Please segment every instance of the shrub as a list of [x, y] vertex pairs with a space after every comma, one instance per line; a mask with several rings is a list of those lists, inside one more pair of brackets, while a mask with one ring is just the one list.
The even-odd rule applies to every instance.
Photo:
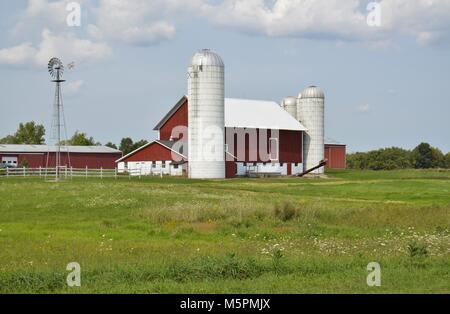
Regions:
[[275, 207], [274, 213], [276, 217], [285, 222], [291, 220], [295, 218], [299, 215], [299, 211], [292, 203], [288, 202], [285, 202], [281, 204], [277, 204]]
[[424, 258], [428, 256], [428, 251], [426, 246], [427, 245], [416, 242], [411, 242], [407, 247], [408, 253], [411, 258]]

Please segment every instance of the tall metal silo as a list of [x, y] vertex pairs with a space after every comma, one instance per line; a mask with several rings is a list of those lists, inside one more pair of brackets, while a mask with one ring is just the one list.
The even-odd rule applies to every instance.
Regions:
[[[309, 130], [304, 133], [303, 144], [303, 155], [304, 169], [308, 170], [318, 165], [324, 158], [324, 109], [325, 97], [322, 90], [315, 86], [310, 86], [299, 95], [297, 109], [297, 119]], [[315, 174], [324, 174], [324, 166], [312, 172]]]
[[296, 119], [297, 119], [297, 98], [295, 97], [287, 97], [283, 99], [281, 105], [288, 113]]
[[225, 178], [225, 136], [224, 105], [225, 101], [224, 88], [224, 63], [219, 55], [207, 49], [203, 49], [194, 55], [188, 69], [188, 119], [189, 123], [188, 130], [188, 139], [189, 177], [201, 179], [218, 179]]

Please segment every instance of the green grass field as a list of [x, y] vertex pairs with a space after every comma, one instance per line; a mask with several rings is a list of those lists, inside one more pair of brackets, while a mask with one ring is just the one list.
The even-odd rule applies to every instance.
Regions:
[[[335, 171], [329, 173], [330, 179], [240, 179], [221, 181], [194, 181], [178, 178], [155, 178], [107, 180], [79, 179], [56, 184], [37, 179], [0, 179], [0, 293], [399, 293], [450, 293], [450, 171], [416, 171], [410, 170], [389, 172]], [[82, 287], [68, 288], [66, 282], [66, 264], [77, 261], [81, 266]], [[371, 262], [381, 263], [382, 287], [367, 287], [367, 265]]]

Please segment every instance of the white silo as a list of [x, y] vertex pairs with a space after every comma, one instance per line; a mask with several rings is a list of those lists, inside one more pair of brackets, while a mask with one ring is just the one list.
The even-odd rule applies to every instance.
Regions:
[[188, 139], [189, 177], [201, 179], [216, 179], [225, 178], [225, 136], [224, 132], [225, 126], [224, 115], [224, 63], [219, 55], [207, 49], [204, 49], [195, 54], [192, 59], [188, 71]]
[[288, 113], [296, 119], [297, 119], [297, 98], [295, 97], [287, 97], [282, 100], [281, 105]]
[[[310, 86], [299, 95], [297, 109], [297, 119], [309, 130], [304, 133], [303, 153], [304, 171], [308, 170], [318, 165], [324, 158], [324, 109], [325, 97], [322, 90], [315, 86]], [[315, 174], [324, 174], [324, 166], [312, 172]]]

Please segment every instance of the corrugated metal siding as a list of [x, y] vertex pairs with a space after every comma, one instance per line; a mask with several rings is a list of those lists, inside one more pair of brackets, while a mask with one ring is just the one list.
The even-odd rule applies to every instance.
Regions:
[[334, 169], [345, 169], [346, 167], [346, 146], [340, 145], [330, 145], [326, 144], [325, 147], [325, 158], [329, 160], [328, 161], [327, 168]]

